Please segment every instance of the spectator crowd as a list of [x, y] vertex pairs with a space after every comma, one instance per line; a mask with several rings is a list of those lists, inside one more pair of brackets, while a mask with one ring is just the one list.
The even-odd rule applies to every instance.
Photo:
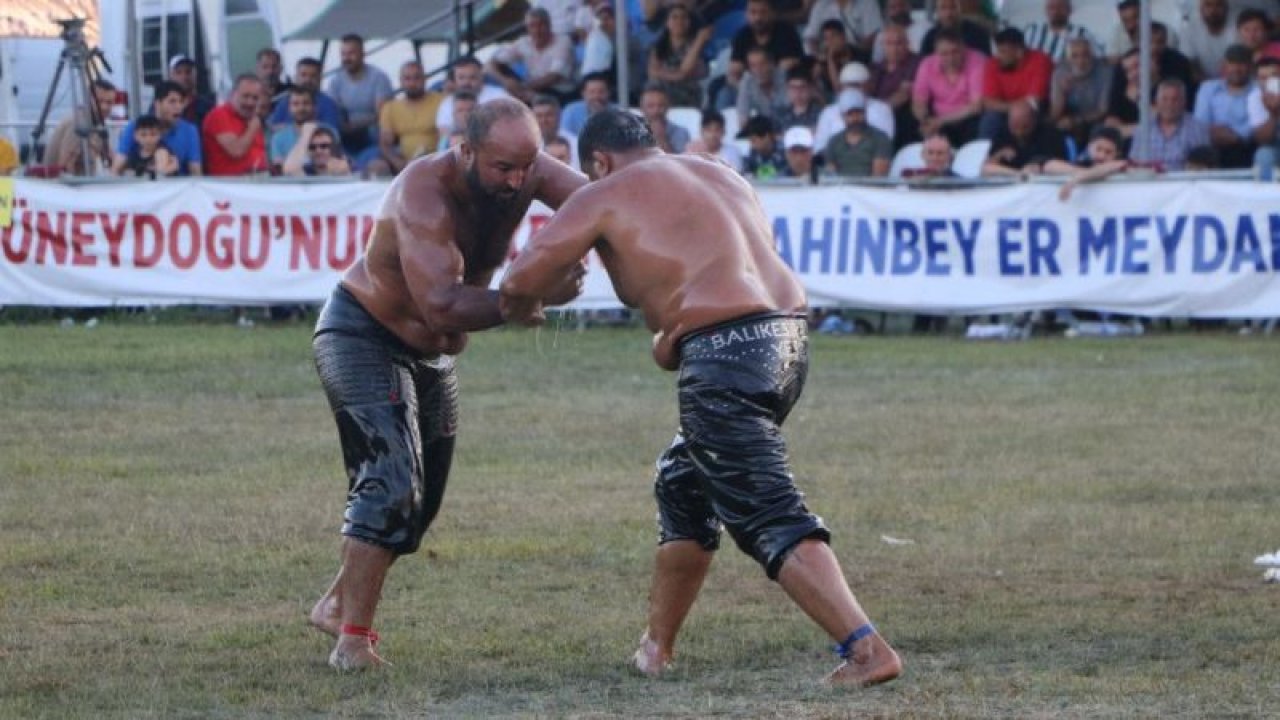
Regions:
[[[129, 122], [112, 148], [93, 137], [86, 145], [70, 117], [52, 135], [42, 157], [64, 174], [91, 174], [84, 151], [108, 157], [112, 174], [146, 177], [185, 175], [393, 176], [415, 157], [457, 145], [470, 109], [499, 97], [515, 97], [531, 105], [549, 153], [576, 166], [576, 134], [593, 113], [623, 101], [644, 116], [664, 152], [709, 152], [753, 179], [887, 176], [901, 153], [907, 162], [895, 174], [945, 178], [958, 149], [979, 141], [985, 149], [982, 175], [1020, 177], [1049, 172], [1089, 179], [1138, 164], [1157, 170], [1252, 168], [1269, 180], [1280, 157], [1280, 48], [1278, 0], [1194, 0], [1181, 27], [1152, 23], [1150, 97], [1140, 98], [1139, 1], [1117, 0], [1111, 27], [1085, 27], [1073, 21], [1072, 0], [1025, 0], [1041, 7], [1040, 19], [1021, 27], [1004, 25], [989, 1], [933, 0], [923, 15], [905, 0], [638, 0], [616, 8], [612, 0], [535, 0], [518, 37], [481, 59], [463, 56], [434, 84], [418, 61], [403, 64], [395, 81], [365, 60], [363, 39], [353, 34], [341, 38], [341, 67], [324, 83], [321, 61], [303, 57], [286, 79], [280, 53], [271, 47], [258, 52], [256, 72], [239, 76], [222, 102], [197, 92], [200, 68], [188, 56], [174, 55], [147, 111]], [[617, 12], [630, 12], [627, 56], [615, 48]], [[628, 98], [619, 98], [614, 82], [619, 63], [626, 63], [632, 82]], [[114, 87], [99, 80], [93, 94], [106, 115], [113, 101]], [[12, 147], [0, 145], [0, 166], [16, 164]], [[1091, 158], [1092, 149], [1106, 145], [1107, 158]], [[1151, 109], [1146, 127], [1139, 123], [1144, 102]]]

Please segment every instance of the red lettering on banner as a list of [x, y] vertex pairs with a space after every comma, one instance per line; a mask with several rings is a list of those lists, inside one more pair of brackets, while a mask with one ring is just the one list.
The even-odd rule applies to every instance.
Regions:
[[[0, 240], [2, 240], [5, 258], [10, 262], [16, 264], [26, 262], [30, 251], [32, 231], [30, 212], [24, 212], [20, 216], [14, 215], [14, 221], [10, 226], [0, 231]], [[12, 237], [19, 234], [21, 245], [15, 247]], [[16, 229], [21, 229], [19, 233]]]
[[[150, 214], [133, 215], [134, 250], [133, 257], [134, 266], [138, 268], [148, 268], [156, 265], [164, 253], [164, 227], [158, 218]], [[143, 231], [149, 231], [151, 243], [150, 250], [146, 250], [147, 233]]]
[[323, 218], [314, 216], [310, 217], [310, 233], [303, 218], [298, 216], [290, 216], [290, 227], [292, 239], [290, 257], [290, 270], [298, 270], [300, 254], [305, 253], [309, 269], [314, 270], [319, 269], [320, 253], [320, 247], [323, 233], [322, 228]]
[[121, 213], [116, 216], [117, 222], [113, 226], [110, 222], [111, 216], [106, 213], [98, 213], [99, 224], [102, 228], [107, 241], [109, 262], [112, 267], [120, 267], [120, 247], [123, 241], [128, 217]]
[[240, 219], [239, 249], [241, 262], [245, 269], [256, 271], [262, 269], [265, 265], [269, 255], [270, 243], [270, 218], [263, 216], [258, 217], [260, 230], [259, 238], [258, 251], [256, 255], [250, 255], [250, 244], [252, 240], [253, 220], [252, 216], [242, 215]]
[[[167, 242], [170, 258], [176, 268], [184, 270], [192, 268], [199, 258], [201, 242], [201, 235], [199, 225], [194, 216], [188, 213], [179, 213], [171, 222], [169, 227]], [[188, 253], [182, 254], [181, 236], [185, 230]]]
[[[357, 228], [360, 218], [355, 216], [347, 216], [345, 225], [347, 230], [345, 242], [340, 241], [337, 231], [337, 218], [330, 215], [327, 219], [328, 238], [327, 249], [327, 263], [330, 268], [336, 270], [343, 270], [350, 266], [354, 260], [356, 253], [357, 237]], [[340, 243], [342, 247], [342, 254], [338, 256], [338, 250]]]
[[[230, 268], [235, 264], [234, 235], [231, 229], [235, 222], [233, 216], [226, 214], [214, 215], [204, 233], [206, 250], [210, 264], [214, 269], [225, 270]], [[218, 229], [228, 229], [226, 234], [218, 234]]]
[[95, 219], [95, 214], [90, 212], [73, 212], [71, 219], [71, 227], [70, 236], [72, 251], [72, 265], [94, 267], [98, 262], [98, 258], [93, 254], [86, 252], [86, 246], [92, 246], [95, 236], [85, 232], [84, 225], [88, 224], [92, 225]]
[[65, 238], [66, 222], [66, 213], [56, 213], [56, 231], [51, 227], [49, 213], [45, 212], [37, 212], [37, 242], [35, 259], [37, 264], [45, 264], [48, 253], [51, 247], [55, 264], [62, 265], [66, 263], [68, 248]]

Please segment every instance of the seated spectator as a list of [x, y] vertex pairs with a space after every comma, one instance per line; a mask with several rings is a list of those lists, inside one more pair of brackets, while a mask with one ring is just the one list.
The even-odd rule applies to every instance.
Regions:
[[[1139, 96], [1140, 90], [1140, 52], [1135, 49], [1127, 52], [1121, 60], [1112, 79], [1104, 123], [1109, 127], [1115, 128], [1127, 139], [1132, 137], [1140, 116]], [[1153, 96], [1159, 81], [1157, 67], [1153, 62], [1151, 66], [1151, 83]]]
[[708, 26], [699, 28], [695, 25], [692, 12], [684, 5], [674, 5], [666, 15], [665, 27], [648, 53], [648, 80], [663, 87], [673, 105], [681, 107], [701, 107], [703, 98], [702, 80], [706, 77], [708, 69], [703, 53], [712, 36], [712, 28]]
[[587, 3], [583, 3], [579, 0], [534, 0], [528, 4], [546, 11], [551, 30], [554, 34], [564, 36], [574, 44], [580, 44], [591, 27], [591, 13]]
[[416, 61], [408, 61], [401, 66], [399, 76], [403, 96], [394, 98], [383, 105], [380, 113], [378, 137], [380, 157], [369, 162], [368, 173], [372, 176], [396, 175], [414, 158], [434, 152], [440, 140], [436, 119], [443, 97], [441, 93], [426, 90], [426, 77], [422, 65]]
[[747, 121], [737, 135], [738, 139], [747, 139], [750, 149], [742, 164], [742, 175], [758, 180], [771, 180], [779, 176], [785, 171], [786, 163], [785, 152], [777, 142], [775, 125], [768, 116], [757, 115]]
[[939, 132], [945, 134], [954, 146], [960, 146], [976, 138], [978, 133], [978, 120], [983, 104], [982, 84], [985, 72], [986, 57], [965, 46], [958, 33], [947, 29], [937, 35], [935, 54], [922, 58], [912, 86], [912, 110], [919, 123], [920, 133], [926, 137]]
[[1280, 160], [1280, 133], [1276, 132], [1280, 124], [1280, 60], [1273, 58], [1264, 58], [1258, 63], [1257, 76], [1257, 86], [1251, 93], [1247, 101], [1248, 116], [1253, 138], [1258, 147], [1254, 160], [1255, 173], [1259, 179], [1270, 181], [1274, 179], [1277, 165]]
[[476, 96], [468, 92], [456, 92], [450, 97], [453, 101], [453, 119], [449, 126], [453, 128], [446, 133], [442, 131], [438, 150], [442, 151], [453, 147], [452, 138], [455, 132], [461, 136], [471, 112], [478, 104]]
[[571, 147], [569, 140], [561, 136], [557, 136], [546, 142], [544, 146], [544, 150], [547, 154], [566, 165], [575, 166], [576, 153]]
[[1172, 77], [1180, 79], [1191, 93], [1196, 87], [1190, 60], [1178, 50], [1169, 46], [1170, 33], [1166, 25], [1159, 22], [1153, 22], [1151, 36], [1151, 48], [1153, 60], [1158, 67], [1158, 74], [1161, 79]]
[[806, 49], [812, 54], [816, 54], [822, 25], [829, 20], [836, 20], [842, 24], [849, 43], [866, 53], [870, 53], [875, 36], [883, 26], [883, 20], [879, 0], [816, 0], [812, 5], [803, 34]]
[[1008, 109], [1006, 125], [993, 138], [989, 155], [982, 168], [982, 176], [987, 177], [1011, 176], [1024, 178], [1042, 172], [1044, 164], [1051, 159], [1066, 159], [1066, 145], [1063, 135], [1054, 128], [1040, 123], [1037, 111], [1025, 101], [1016, 101]]
[[[618, 69], [615, 42], [617, 31], [615, 11], [613, 0], [595, 0], [595, 20], [586, 39], [582, 61], [576, 69], [575, 78], [594, 73], [602, 73], [611, 78], [616, 77]], [[655, 41], [641, 25], [633, 22], [627, 25], [628, 37], [627, 46], [627, 65], [630, 81], [632, 100], [637, 96], [635, 89], [644, 85], [648, 78], [651, 47]], [[569, 101], [571, 97], [559, 97], [563, 103]], [[709, 30], [706, 35], [708, 39], [712, 36]], [[675, 100], [673, 95], [672, 103], [679, 105]]]
[[612, 106], [609, 99], [611, 90], [608, 77], [599, 73], [583, 77], [580, 93], [581, 98], [570, 103], [562, 109], [561, 129], [569, 134], [578, 135], [590, 117], [601, 110]]
[[178, 171], [178, 163], [174, 156], [161, 144], [162, 130], [160, 122], [154, 115], [142, 115], [132, 125], [133, 145], [127, 155], [118, 156], [112, 168], [113, 174], [153, 179], [175, 175]]
[[1131, 167], [1131, 163], [1124, 157], [1123, 149], [1126, 141], [1116, 128], [1098, 127], [1092, 134], [1084, 152], [1073, 162], [1055, 158], [1047, 161], [1043, 167], [1043, 173], [1050, 175], [1069, 175], [1070, 177], [1059, 189], [1059, 199], [1065, 201], [1069, 199], [1075, 188], [1082, 184], [1096, 181], [1127, 170]]
[[303, 125], [283, 164], [283, 174], [290, 177], [341, 176], [351, 175], [351, 166], [341, 153], [342, 148], [337, 132], [314, 122], [308, 122]]
[[341, 70], [331, 77], [327, 90], [342, 110], [342, 120], [339, 125], [344, 151], [357, 170], [362, 170], [381, 154], [377, 139], [377, 127], [382, 106], [393, 96], [390, 80], [385, 73], [365, 62], [363, 38], [355, 33], [342, 36], [340, 48]]
[[933, 133], [923, 141], [921, 149], [922, 167], [904, 168], [902, 176], [906, 178], [922, 179], [941, 178], [953, 178], [958, 176], [952, 168], [954, 157], [954, 149], [946, 136], [940, 133]]
[[[896, 126], [892, 109], [882, 100], [867, 97], [867, 90], [870, 79], [870, 73], [866, 66], [859, 62], [853, 62], [842, 69], [840, 77], [841, 91], [856, 90], [864, 98], [866, 118], [871, 126], [879, 130], [892, 140], [895, 136]], [[822, 110], [815, 132], [815, 147], [825, 147], [830, 138], [844, 131], [847, 125], [845, 114], [839, 107], [838, 100]]]
[[257, 112], [262, 90], [261, 82], [253, 74], [243, 74], [237, 78], [229, 100], [215, 107], [208, 115], [202, 127], [203, 150], [209, 176], [238, 176], [267, 171], [269, 167], [261, 119]]
[[1027, 47], [1044, 53], [1055, 63], [1059, 63], [1066, 58], [1068, 45], [1073, 39], [1083, 39], [1093, 47], [1101, 46], [1087, 28], [1071, 23], [1072, 5], [1071, 0], [1045, 0], [1045, 21], [1028, 25], [1024, 30]]
[[841, 20], [830, 20], [823, 24], [820, 37], [821, 42], [817, 59], [813, 69], [820, 91], [825, 98], [834, 98], [841, 89], [840, 74], [843, 68], [854, 62], [870, 61], [868, 57], [848, 42]]
[[179, 54], [170, 57], [168, 80], [177, 84], [183, 89], [186, 102], [181, 117], [197, 127], [201, 126], [205, 117], [217, 105], [214, 95], [199, 93], [198, 69], [196, 63], [186, 55]]
[[1253, 70], [1252, 53], [1242, 45], [1232, 45], [1225, 52], [1222, 64], [1221, 77], [1207, 80], [1199, 87], [1194, 108], [1194, 116], [1209, 128], [1211, 144], [1217, 150], [1222, 166], [1232, 169], [1246, 168], [1251, 165], [1255, 151], [1249, 119], [1247, 99], [1256, 87], [1252, 78]]
[[[98, 175], [100, 167], [105, 170], [112, 167], [105, 124], [97, 126], [100, 131], [94, 131], [83, 137], [80, 131], [95, 130], [95, 119], [83, 107], [71, 113], [55, 127], [45, 148], [42, 158], [43, 164], [57, 167], [61, 174], [80, 176]], [[97, 120], [101, 121], [110, 117], [117, 98], [116, 87], [106, 80], [98, 79], [92, 83], [93, 98], [96, 105]]]
[[772, 116], [775, 107], [786, 107], [788, 102], [787, 91], [787, 72], [775, 64], [767, 49], [762, 47], [755, 47], [748, 51], [747, 56], [748, 69], [740, 82], [736, 107], [739, 118], [744, 120], [755, 115]]
[[900, 26], [891, 24], [882, 29], [877, 38], [883, 60], [872, 65], [866, 92], [871, 97], [885, 102], [893, 112], [895, 124], [894, 142], [897, 148], [919, 139], [918, 125], [912, 110], [912, 87], [920, 59], [910, 51], [906, 30]]
[[784, 133], [783, 142], [786, 164], [782, 174], [786, 177], [801, 179], [814, 184], [817, 180], [817, 166], [814, 161], [813, 133], [807, 126], [798, 125], [790, 128]]
[[845, 121], [844, 131], [833, 135], [828, 141], [822, 154], [828, 171], [843, 177], [886, 177], [888, 173], [893, 154], [892, 142], [888, 135], [868, 123], [867, 100], [861, 91], [851, 89], [842, 91], [837, 100], [837, 106]]
[[561, 107], [558, 99], [551, 95], [545, 94], [535, 97], [532, 107], [533, 114], [539, 129], [544, 148], [557, 140], [565, 142], [570, 148], [568, 164], [578, 170], [577, 136], [563, 131], [561, 124]]
[[0, 176], [8, 176], [13, 174], [20, 166], [18, 153], [12, 143], [5, 136], [0, 136]]
[[[178, 175], [198, 176], [203, 174], [203, 154], [200, 130], [180, 117], [187, 104], [185, 92], [181, 86], [171, 81], [161, 81], [155, 85], [152, 112], [159, 122], [162, 133], [161, 142], [178, 162]], [[135, 144], [134, 135], [135, 121], [128, 124], [119, 136], [113, 168], [132, 152]]]
[[641, 97], [640, 110], [651, 131], [658, 146], [663, 152], [677, 154], [683, 152], [690, 139], [689, 132], [682, 127], [668, 120], [667, 115], [670, 106], [665, 92], [661, 86], [651, 85], [645, 87]]
[[337, 128], [317, 119], [315, 98], [317, 94], [308, 87], [296, 85], [291, 88], [286, 99], [288, 103], [291, 121], [289, 125], [276, 125], [268, 144], [270, 165], [274, 168], [282, 167], [285, 160], [297, 143], [303, 126], [309, 123], [328, 129], [337, 137]]
[[1081, 146], [1086, 143], [1094, 125], [1101, 123], [1107, 113], [1113, 74], [1111, 68], [1094, 58], [1093, 43], [1086, 37], [1077, 37], [1069, 41], [1066, 58], [1056, 66], [1051, 82], [1049, 113], [1049, 121], [1062, 132], [1070, 136]]
[[256, 55], [255, 73], [263, 85], [265, 98], [270, 102], [289, 90], [290, 84], [282, 78], [283, 64], [279, 51], [271, 47], [264, 47], [259, 50]]
[[960, 10], [960, 17], [964, 20], [972, 23], [992, 34], [1000, 27], [1000, 20], [996, 0], [960, 0], [959, 6]]
[[802, 68], [795, 68], [787, 72], [786, 81], [786, 102], [782, 105], [774, 108], [770, 115], [774, 120], [778, 127], [804, 126], [812, 131], [816, 127], [823, 105], [814, 89], [810, 74]]
[[961, 11], [960, 0], [937, 0], [934, 11], [934, 26], [925, 34], [920, 47], [920, 55], [924, 57], [934, 54], [936, 50], [935, 44], [939, 33], [945, 31], [956, 34], [965, 46], [986, 56], [990, 56], [992, 49], [992, 41], [990, 31], [984, 26], [964, 17]]
[[1237, 41], [1253, 52], [1253, 59], [1255, 63], [1259, 61], [1264, 57], [1272, 57], [1280, 59], [1280, 43], [1272, 40], [1273, 25], [1267, 14], [1259, 10], [1243, 10], [1237, 17], [1236, 27]]
[[[1120, 0], [1117, 5], [1117, 22], [1112, 27], [1111, 33], [1107, 38], [1105, 46], [1105, 55], [1110, 63], [1114, 63], [1129, 51], [1138, 47], [1140, 11], [1140, 0]], [[1169, 33], [1166, 26], [1166, 47], [1177, 48], [1179, 44], [1176, 34]], [[1153, 35], [1157, 23], [1152, 22]]]
[[508, 93], [498, 86], [485, 83], [483, 65], [474, 56], [464, 56], [455, 61], [449, 72], [452, 79], [453, 92], [444, 98], [437, 112], [436, 125], [442, 135], [447, 135], [458, 126], [454, 124], [455, 112], [453, 105], [457, 96], [464, 93], [468, 94], [480, 105], [499, 98], [509, 97]]
[[979, 126], [979, 138], [990, 139], [1008, 122], [1006, 116], [1012, 104], [1021, 101], [1037, 111], [1047, 106], [1053, 66], [1047, 55], [1037, 50], [1027, 48], [1021, 30], [1006, 28], [995, 35], [996, 54], [987, 61], [983, 81], [983, 112]]
[[[730, 62], [725, 77], [727, 87], [725, 93], [736, 100], [740, 82], [746, 70], [747, 52], [754, 47], [764, 47], [779, 66], [786, 71], [799, 64], [805, 53], [801, 38], [794, 25], [778, 21], [770, 0], [747, 0], [745, 13], [747, 24], [735, 34], [731, 44]], [[713, 96], [712, 100], [718, 110], [725, 106], [717, 104], [722, 100]]]
[[[569, 97], [574, 89], [574, 60], [572, 43], [566, 36], [552, 34], [548, 12], [540, 8], [533, 8], [524, 15], [526, 33], [497, 51], [486, 66], [488, 72], [498, 78], [506, 91], [512, 96], [529, 103], [537, 93], [551, 93], [563, 98]], [[512, 67], [517, 64], [524, 64], [524, 78], [520, 77]]]
[[1182, 81], [1176, 78], [1164, 78], [1158, 85], [1155, 104], [1155, 112], [1150, 125], [1135, 129], [1132, 154], [1139, 161], [1153, 164], [1158, 168], [1171, 171], [1184, 170], [1187, 155], [1192, 148], [1210, 143], [1209, 128], [1187, 111], [1186, 89]]
[[[931, 27], [928, 23], [919, 23], [914, 21], [911, 0], [886, 0], [884, 13], [885, 27], [894, 26], [901, 28], [904, 32], [909, 52], [913, 55], [919, 56], [923, 38]], [[871, 59], [873, 63], [884, 63], [884, 52], [882, 39], [878, 33], [873, 46]], [[884, 28], [879, 32], [883, 33]]]
[[1235, 14], [1229, 6], [1228, 0], [1198, 0], [1198, 11], [1189, 15], [1180, 48], [1192, 64], [1193, 79], [1198, 83], [1216, 74], [1218, 64], [1229, 46], [1236, 43]]
[[[337, 129], [342, 124], [342, 111], [337, 102], [329, 95], [321, 90], [322, 66], [319, 60], [309, 57], [305, 57], [296, 62], [293, 86], [311, 90], [315, 108], [315, 117], [319, 122]], [[289, 94], [273, 99], [273, 111], [267, 123], [272, 127], [292, 124]]]
[[686, 152], [702, 152], [715, 156], [737, 171], [742, 171], [743, 157], [735, 144], [724, 142], [725, 128], [725, 119], [722, 114], [714, 110], [707, 110], [702, 113], [699, 137], [691, 140], [686, 147]]

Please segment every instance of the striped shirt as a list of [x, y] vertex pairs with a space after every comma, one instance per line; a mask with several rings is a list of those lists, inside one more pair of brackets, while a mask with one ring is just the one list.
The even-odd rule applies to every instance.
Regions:
[[1210, 144], [1209, 128], [1189, 113], [1184, 115], [1179, 124], [1170, 134], [1166, 134], [1158, 119], [1153, 117], [1154, 133], [1147, 130], [1152, 126], [1138, 127], [1133, 140], [1133, 149], [1131, 153], [1135, 159], [1143, 160], [1143, 149], [1150, 135], [1150, 156], [1147, 161], [1162, 166], [1164, 170], [1177, 171], [1184, 169], [1188, 153], [1195, 147]]
[[1078, 37], [1082, 37], [1088, 40], [1093, 48], [1095, 57], [1101, 57], [1101, 47], [1094, 35], [1084, 27], [1069, 23], [1062, 31], [1056, 31], [1047, 23], [1034, 23], [1024, 28], [1024, 34], [1026, 47], [1039, 50], [1050, 56], [1055, 64], [1061, 61], [1065, 58], [1068, 46], [1071, 40]]

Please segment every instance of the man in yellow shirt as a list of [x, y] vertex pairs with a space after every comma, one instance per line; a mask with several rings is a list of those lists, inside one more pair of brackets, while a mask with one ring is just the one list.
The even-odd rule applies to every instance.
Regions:
[[445, 95], [426, 91], [426, 77], [422, 65], [415, 61], [408, 61], [400, 68], [400, 82], [403, 94], [383, 105], [379, 119], [379, 143], [381, 156], [369, 164], [369, 175], [396, 175], [412, 158], [434, 152], [439, 143], [439, 132], [436, 123], [437, 111]]

